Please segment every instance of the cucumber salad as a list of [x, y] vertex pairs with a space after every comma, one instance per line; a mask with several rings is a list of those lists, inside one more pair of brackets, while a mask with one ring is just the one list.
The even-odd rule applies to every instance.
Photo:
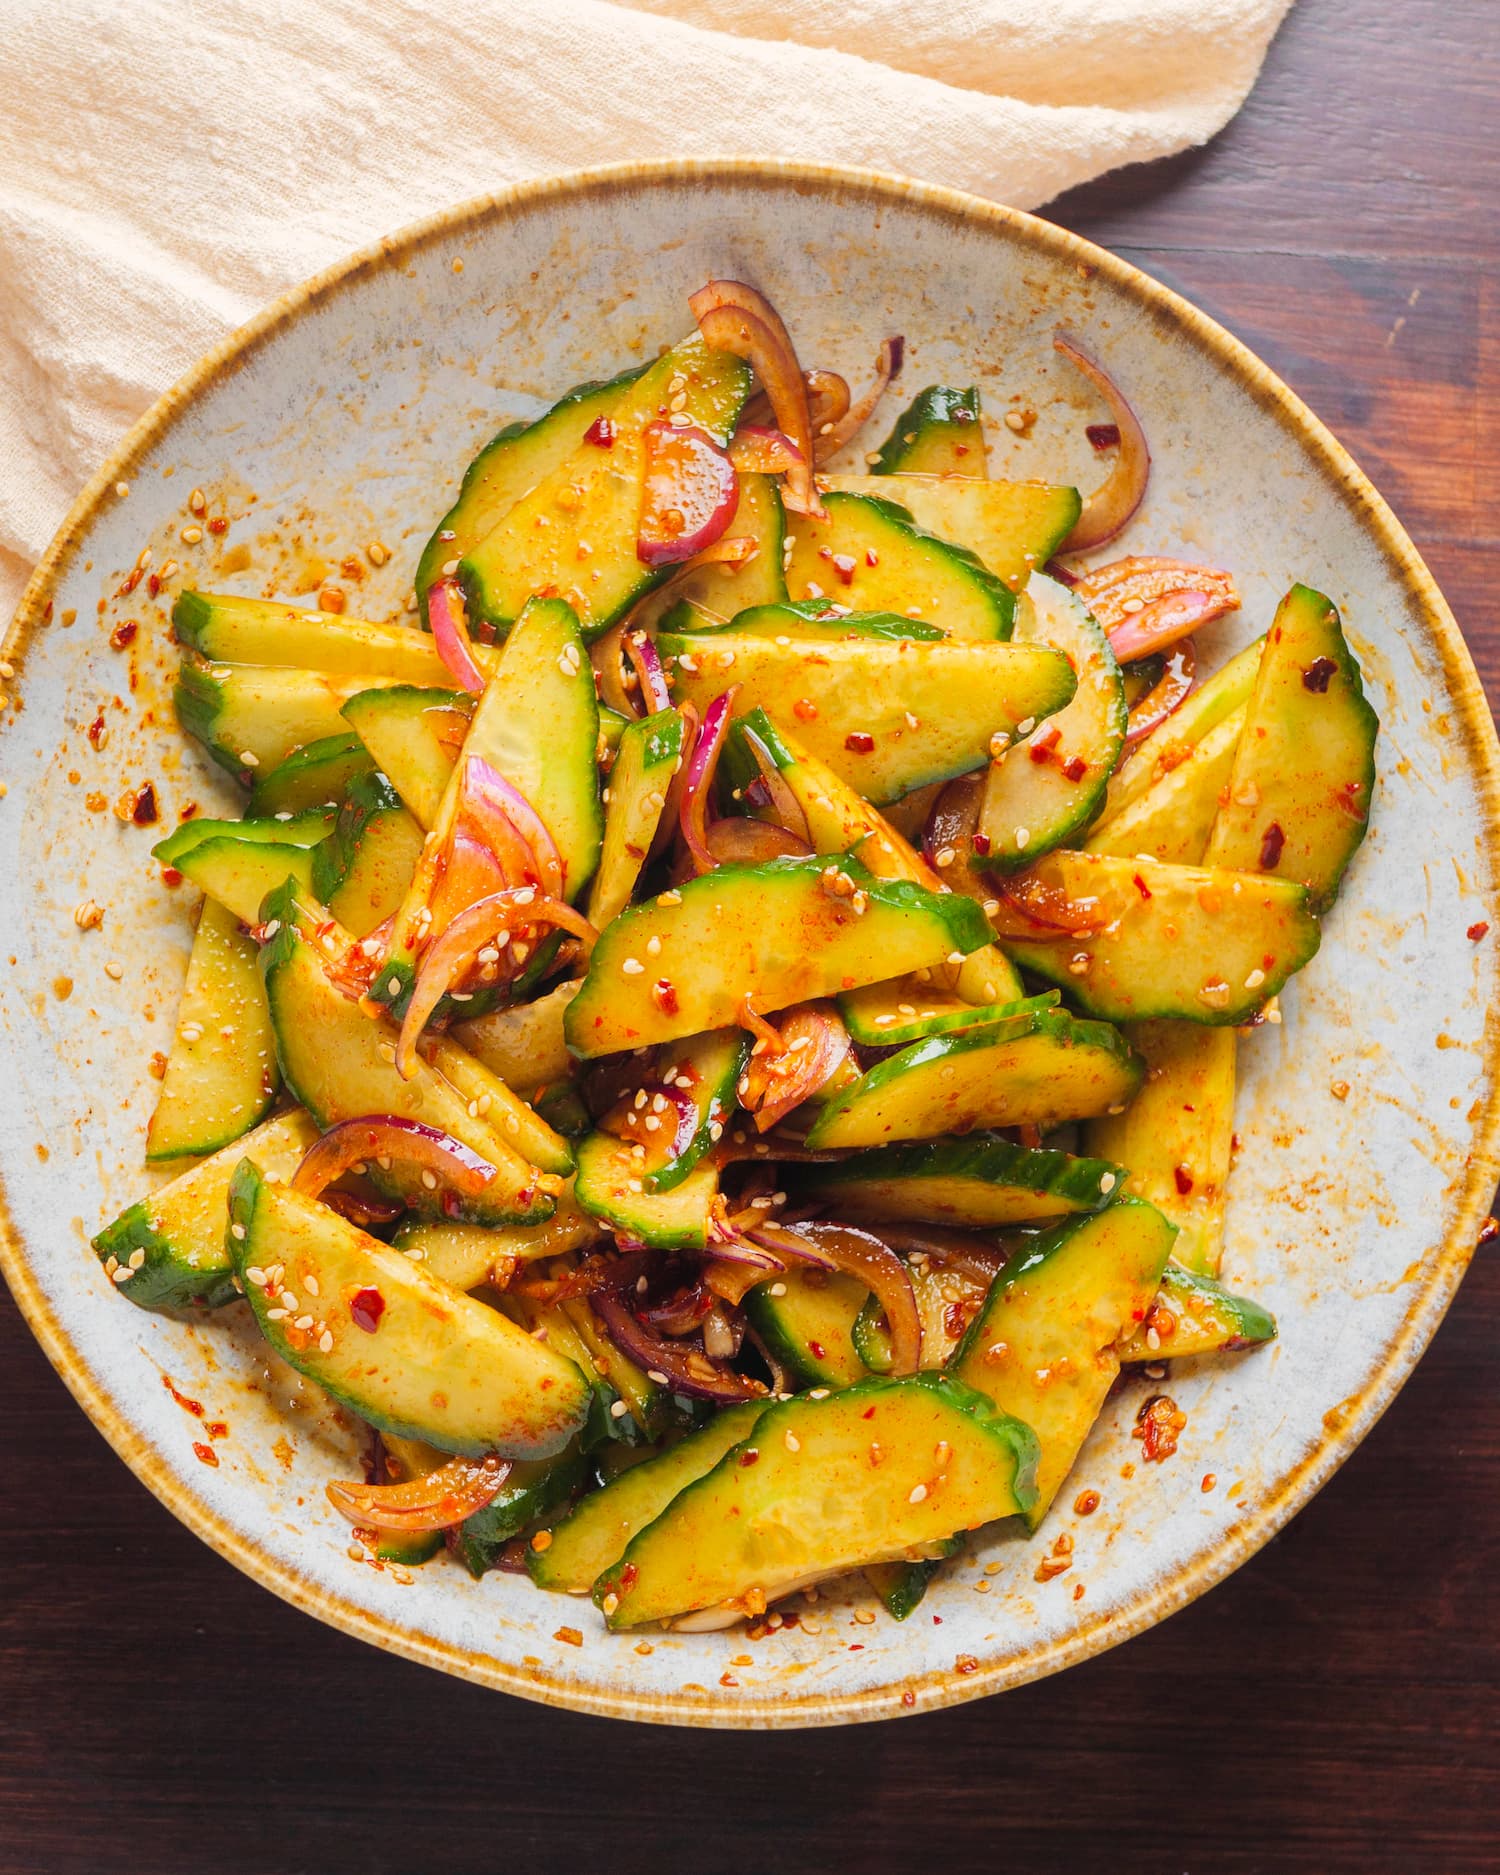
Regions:
[[[368, 1555], [386, 1565], [523, 1569], [540, 1589], [592, 1597], [609, 1629], [777, 1624], [779, 1599], [861, 1570], [897, 1620], [972, 1532], [1007, 1518], [1021, 1541], [1042, 1522], [1123, 1370], [1268, 1343], [1273, 1317], [1218, 1280], [1239, 1054], [1319, 947], [1320, 923], [1367, 828], [1378, 726], [1332, 600], [1294, 583], [1254, 644], [1207, 670], [1215, 622], [1241, 604], [1231, 573], [1144, 553], [1099, 555], [1133, 520], [1149, 477], [1148, 443], [1120, 387], [1065, 333], [1053, 369], [1087, 381], [1098, 486], [991, 480], [978, 390], [922, 388], [876, 448], [850, 450], [904, 362], [890, 339], [865, 390], [800, 362], [778, 311], [754, 288], [715, 279], [690, 298], [694, 329], [650, 363], [572, 390], [537, 420], [504, 428], [473, 461], [417, 564], [407, 617], [383, 624], [260, 598], [185, 590], [175, 601], [180, 725], [247, 793], [240, 819], [187, 818], [154, 852], [203, 894], [180, 1013], [146, 1150], [179, 1173], [100, 1232], [94, 1247], [118, 1294], [147, 1310], [249, 1310], [273, 1353], [370, 1429], [366, 1475], [327, 1487]], [[1182, 1417], [1160, 1393], [1142, 1408], [1144, 1457], [1168, 1453]]]

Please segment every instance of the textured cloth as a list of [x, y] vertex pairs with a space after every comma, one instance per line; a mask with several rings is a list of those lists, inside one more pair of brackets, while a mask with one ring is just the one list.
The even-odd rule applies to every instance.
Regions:
[[535, 176], [631, 157], [758, 155], [852, 163], [964, 188], [1024, 208], [1116, 166], [1201, 144], [1239, 108], [1290, 0], [768, 0], [475, 0], [453, 7], [422, 0], [0, 0], [0, 620], [83, 482], [118, 436], [197, 357], [269, 298], [349, 251], [443, 207]]

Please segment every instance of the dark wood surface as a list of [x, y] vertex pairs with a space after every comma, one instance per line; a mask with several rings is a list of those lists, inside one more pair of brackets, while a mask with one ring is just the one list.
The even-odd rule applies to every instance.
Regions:
[[[1289, 1530], [1231, 1580], [1154, 1632], [1058, 1679], [932, 1717], [835, 1733], [716, 1735], [612, 1725], [508, 1700], [383, 1656], [290, 1611], [190, 1538], [107, 1451], [0, 1295], [0, 1356], [12, 1429], [0, 1537], [0, 1872], [149, 1871], [156, 1875], [519, 1869], [874, 1871], [929, 1867], [1214, 1875], [1259, 1871], [1490, 1872], [1500, 1866], [1500, 1651], [1490, 1545], [1500, 1540], [1499, 1250], [1481, 1253], [1423, 1365], [1364, 1447]], [[1494, 276], [1500, 196], [1500, 44], [1492, 0], [1300, 0], [1244, 113], [1212, 148], [1075, 191], [1050, 212], [1166, 280], [1242, 336], [1333, 425], [1395, 505], [1456, 606], [1493, 698], [1500, 697], [1500, 628], [1488, 599], [1500, 565], [1500, 530], [1487, 503], [1500, 483], [1500, 286]]]

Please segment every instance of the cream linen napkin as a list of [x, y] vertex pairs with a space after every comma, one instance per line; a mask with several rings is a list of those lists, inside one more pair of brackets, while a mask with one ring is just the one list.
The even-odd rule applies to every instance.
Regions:
[[270, 297], [350, 250], [442, 207], [528, 177], [626, 158], [738, 154], [844, 161], [952, 184], [1025, 208], [1110, 168], [1204, 142], [1239, 108], [1289, 0], [633, 0], [474, 0], [440, 7], [429, 0], [0, 0], [0, 620], [88, 474], [129, 423], [199, 355]]

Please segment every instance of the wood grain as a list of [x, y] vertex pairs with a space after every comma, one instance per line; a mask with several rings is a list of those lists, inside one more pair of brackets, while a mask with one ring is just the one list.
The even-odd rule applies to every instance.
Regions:
[[[1310, 1508], [1238, 1576], [1151, 1634], [1052, 1682], [912, 1723], [766, 1737], [652, 1731], [550, 1713], [385, 1658], [288, 1610], [190, 1538], [108, 1452], [41, 1357], [8, 1299], [0, 1300], [0, 1353], [11, 1411], [10, 1485], [0, 1526], [0, 1872], [179, 1875], [521, 1869], [870, 1871], [932, 1866], [1203, 1875], [1274, 1871], [1488, 1874], [1500, 1865], [1500, 1640], [1489, 1576], [1500, 1529], [1499, 1262], [1483, 1251], [1427, 1358], [1375, 1433]], [[1250, 106], [1214, 147], [1072, 193], [1051, 212], [1167, 280], [1243, 337], [1330, 422], [1397, 507], [1460, 613], [1492, 697], [1500, 696], [1500, 627], [1490, 602], [1500, 565], [1492, 492], [1500, 483], [1500, 305], [1495, 284], [1500, 88], [1492, 0], [1302, 0], [1283, 30]]]

